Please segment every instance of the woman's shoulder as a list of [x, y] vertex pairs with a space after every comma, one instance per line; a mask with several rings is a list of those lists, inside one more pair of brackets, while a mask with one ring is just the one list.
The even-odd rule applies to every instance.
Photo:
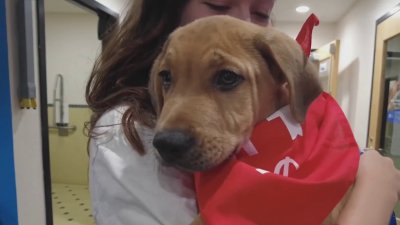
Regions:
[[127, 109], [128, 108], [123, 106], [119, 106], [110, 109], [101, 115], [99, 119], [97, 121], [91, 133], [91, 142], [97, 145], [103, 144], [111, 141], [119, 132], [121, 128], [123, 114]]
[[[147, 154], [141, 155], [126, 140], [121, 123], [123, 115], [128, 107], [118, 107], [105, 112], [96, 124], [97, 131], [101, 132], [97, 137], [93, 137], [90, 142], [90, 187], [94, 210], [94, 217], [103, 224], [127, 224], [126, 220], [136, 224], [159, 224], [159, 221], [164, 221], [163, 224], [189, 224], [197, 214], [195, 197], [191, 175], [180, 171], [174, 168], [162, 165], [157, 159], [151, 146], [154, 135], [154, 130], [135, 121], [134, 126], [144, 145]], [[131, 211], [127, 215], [125, 211]]]
[[123, 115], [128, 108], [129, 107], [125, 106], [121, 105], [122, 106], [117, 106], [108, 110], [100, 116], [100, 117], [96, 123], [95, 128], [96, 129], [101, 129], [101, 127], [108, 127], [112, 125], [119, 125], [121, 124]]
[[[116, 141], [126, 141], [126, 137], [124, 132], [123, 123], [123, 116], [128, 108], [128, 106], [121, 105], [123, 106], [117, 106], [108, 110], [100, 116], [93, 129], [91, 140], [97, 144], [104, 144], [109, 142], [113, 140]], [[153, 138], [153, 133], [152, 129], [140, 124], [139, 122], [134, 122], [133, 127], [134, 125], [138, 134], [143, 141]]]

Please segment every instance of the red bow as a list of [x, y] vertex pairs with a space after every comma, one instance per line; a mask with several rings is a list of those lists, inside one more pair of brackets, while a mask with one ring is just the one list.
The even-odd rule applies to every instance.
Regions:
[[303, 49], [303, 50], [307, 57], [309, 56], [311, 51], [312, 37], [312, 32], [314, 27], [319, 25], [319, 20], [315, 14], [311, 14], [303, 25], [296, 39], [296, 41], [300, 44]]

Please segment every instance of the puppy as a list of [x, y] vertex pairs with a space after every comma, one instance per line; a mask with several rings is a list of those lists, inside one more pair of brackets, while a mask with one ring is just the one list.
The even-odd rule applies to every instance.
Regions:
[[303, 120], [308, 106], [322, 91], [313, 65], [308, 61], [301, 48], [293, 39], [274, 29], [261, 27], [224, 16], [201, 19], [188, 26], [179, 29], [170, 36], [163, 50], [153, 66], [150, 79], [150, 88], [158, 116], [154, 144], [163, 159], [184, 169], [194, 171], [203, 171], [214, 167], [230, 157], [250, 135], [254, 125], [285, 105], [290, 104], [292, 113], [299, 122]]
[[289, 104], [292, 114], [298, 122], [303, 121], [309, 105], [322, 91], [318, 78], [318, 74], [314, 67], [304, 54], [300, 46], [290, 37], [272, 28], [266, 28], [251, 24], [226, 16], [215, 16], [198, 20], [187, 26], [177, 29], [168, 39], [161, 53], [156, 60], [151, 71], [149, 88], [158, 118], [155, 129], [156, 133], [153, 143], [162, 159], [166, 162], [189, 171], [204, 171], [215, 167], [234, 155], [244, 142], [249, 139], [255, 125], [282, 107]]

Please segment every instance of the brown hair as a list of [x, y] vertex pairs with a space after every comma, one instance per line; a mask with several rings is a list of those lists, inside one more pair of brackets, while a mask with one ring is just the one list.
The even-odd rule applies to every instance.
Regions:
[[124, 113], [121, 122], [126, 136], [131, 145], [136, 148], [139, 153], [144, 154], [144, 147], [133, 124], [137, 121], [150, 127], [154, 126], [154, 113], [147, 87], [150, 69], [154, 61], [167, 37], [179, 24], [183, 8], [187, 0], [135, 0], [123, 21], [119, 26], [115, 26], [113, 31], [100, 55], [96, 61], [86, 87], [86, 100], [90, 108], [93, 112], [89, 123], [89, 136], [93, 137], [96, 135], [94, 131], [95, 125], [103, 113], [112, 108], [119, 105], [127, 105], [128, 109]]

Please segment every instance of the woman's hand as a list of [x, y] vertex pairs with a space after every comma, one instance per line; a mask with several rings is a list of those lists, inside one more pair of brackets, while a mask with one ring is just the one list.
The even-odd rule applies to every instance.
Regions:
[[204, 224], [199, 214], [195, 219], [190, 225], [204, 225]]
[[389, 224], [389, 220], [395, 204], [400, 200], [400, 171], [395, 168], [393, 162], [390, 158], [381, 156], [376, 150], [369, 150], [361, 156], [358, 172], [353, 191], [348, 201], [340, 215], [338, 220], [338, 224], [343, 225], [352, 225], [356, 224], [371, 225], [382, 225]]

